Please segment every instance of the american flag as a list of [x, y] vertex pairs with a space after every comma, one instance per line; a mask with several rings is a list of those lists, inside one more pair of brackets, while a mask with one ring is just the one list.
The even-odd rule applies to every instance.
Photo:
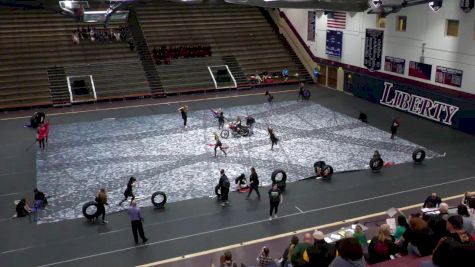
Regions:
[[346, 12], [342, 11], [332, 11], [327, 14], [327, 27], [330, 28], [346, 29]]

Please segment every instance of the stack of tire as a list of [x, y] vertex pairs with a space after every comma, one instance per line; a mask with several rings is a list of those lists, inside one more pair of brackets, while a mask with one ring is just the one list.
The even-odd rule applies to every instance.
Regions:
[[321, 177], [324, 180], [330, 180], [332, 175], [334, 171], [332, 167], [333, 166], [328, 165], [323, 161], [317, 161], [314, 163], [314, 167], [315, 173], [317, 177]]

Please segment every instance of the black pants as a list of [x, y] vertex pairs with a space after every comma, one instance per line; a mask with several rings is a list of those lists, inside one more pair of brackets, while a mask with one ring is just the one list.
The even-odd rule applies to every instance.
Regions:
[[250, 184], [250, 189], [248, 194], [247, 197], [251, 197], [250, 196], [253, 190], [256, 191], [256, 192], [258, 196], [259, 199], [260, 197], [260, 193], [258, 189], [258, 185]]
[[141, 220], [135, 220], [131, 221], [132, 230], [134, 238], [135, 243], [138, 243], [138, 235], [140, 235], [140, 239], [141, 238], [143, 242], [144, 240], [145, 242], [146, 238], [144, 234], [142, 222]]
[[134, 194], [132, 193], [134, 192], [127, 192], [127, 190], [124, 194], [124, 199], [118, 204], [120, 205], [127, 200], [129, 196], [133, 198], [131, 200], [132, 202], [135, 198]]
[[219, 121], [218, 129], [223, 129], [224, 125], [224, 121]]
[[187, 126], [187, 116], [182, 116], [183, 122], [184, 122], [184, 126]]
[[39, 147], [40, 149], [44, 149], [45, 147], [45, 139], [40, 139], [39, 141], [38, 139]]
[[228, 201], [229, 188], [221, 187], [221, 199], [223, 202]]
[[270, 216], [272, 216], [274, 210], [275, 215], [277, 215], [278, 211], [278, 207], [280, 203], [280, 202], [271, 201], [270, 204]]
[[100, 214], [102, 214], [102, 219], [104, 222], [105, 218], [105, 208], [104, 204], [100, 203], [98, 203], [97, 207], [98, 211], [100, 211], [99, 215]]

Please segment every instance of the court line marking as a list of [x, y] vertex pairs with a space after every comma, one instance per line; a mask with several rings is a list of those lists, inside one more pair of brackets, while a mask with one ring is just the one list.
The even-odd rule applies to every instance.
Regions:
[[[214, 97], [204, 98], [185, 100], [179, 100], [160, 103], [152, 103], [146, 104], [125, 106], [105, 108], [100, 108], [84, 110], [62, 112], [52, 113], [46, 114], [49, 116], [56, 116], [81, 113], [94, 112], [123, 109], [134, 108], [147, 107], [165, 105], [184, 103], [204, 101], [207, 100], [212, 100], [243, 97], [261, 95], [265, 93], [250, 93], [252, 94], [235, 95]], [[0, 121], [6, 121], [20, 119], [30, 118], [31, 115], [27, 116], [21, 116], [6, 118], [1, 118]], [[290, 89], [288, 90], [281, 90], [271, 92], [274, 94], [293, 92], [298, 91], [295, 89]]]
[[295, 207], [300, 213], [304, 213], [299, 207], [295, 206]]
[[[148, 243], [142, 245], [125, 247], [125, 248], [107, 251], [99, 253], [78, 257], [36, 266], [39, 267], [44, 267], [73, 262], [96, 257], [106, 255], [112, 254], [124, 251], [131, 250], [142, 247], [151, 246], [174, 241], [218, 232], [266, 222], [269, 223], [267, 219], [254, 221], [238, 225], [235, 225], [206, 231], [172, 238]], [[353, 204], [386, 197], [420, 190], [459, 182], [469, 180], [475, 179], [475, 177], [466, 177], [468, 178], [463, 178], [446, 182], [439, 183], [401, 191], [363, 199], [337, 204], [330, 206], [313, 209], [305, 211], [302, 213], [293, 213], [282, 216], [275, 220], [279, 220], [283, 218], [315, 212]], [[141, 267], [147, 267], [165, 263], [164, 261], [158, 261], [156, 262], [139, 266]], [[319, 227], [327, 227], [333, 225], [329, 224], [325, 226], [316, 226]], [[349, 219], [342, 221], [355, 220], [357, 219]], [[180, 256], [179, 259], [184, 259], [184, 256]], [[385, 212], [375, 214], [377, 216]], [[314, 229], [317, 227], [307, 228], [308, 229]], [[421, 205], [416, 203], [416, 207]], [[242, 243], [245, 244], [253, 244], [251, 243]], [[338, 223], [332, 223], [337, 225]], [[460, 197], [461, 195], [455, 196]]]

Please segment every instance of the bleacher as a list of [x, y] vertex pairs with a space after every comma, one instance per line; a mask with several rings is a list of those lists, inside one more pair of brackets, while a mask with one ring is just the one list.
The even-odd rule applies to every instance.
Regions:
[[[56, 14], [51, 11], [38, 9], [30, 10], [4, 8], [0, 10], [0, 54], [0, 109], [18, 107], [27, 107], [67, 103], [70, 96], [63, 93], [56, 94], [51, 91], [48, 74], [54, 72], [48, 71], [49, 68], [56, 67], [103, 63], [108, 62], [104, 66], [122, 65], [124, 70], [136, 74], [144, 71], [135, 51], [130, 51], [127, 42], [114, 41], [98, 43], [87, 40], [81, 40], [79, 45], [72, 45], [72, 33], [77, 27], [88, 26], [99, 28], [104, 27], [100, 24], [93, 25], [77, 22], [73, 19], [60, 14]], [[108, 88], [103, 89], [108, 92], [103, 94], [116, 97], [133, 94], [150, 93], [148, 89], [144, 91], [146, 85], [142, 75], [135, 76], [131, 75], [127, 76], [122, 76], [127, 82], [116, 82], [112, 91]], [[106, 80], [103, 84], [111, 84], [119, 77], [112, 75]], [[118, 68], [105, 68], [101, 72], [115, 74]], [[96, 91], [102, 91], [101, 83], [96, 85]], [[56, 82], [63, 83], [65, 79], [58, 79]], [[112, 24], [108, 27], [116, 27], [120, 24]]]
[[[280, 73], [287, 65], [293, 82], [308, 78], [308, 74], [298, 60], [291, 56], [291, 52], [275, 32], [260, 10], [256, 7], [233, 5], [218, 1], [210, 3], [188, 3], [160, 1], [146, 1], [136, 6], [138, 19], [150, 49], [166, 46], [173, 46], [181, 44], [203, 44], [210, 45], [214, 57], [234, 56], [246, 78], [255, 73], [270, 72]], [[161, 66], [158, 71], [160, 76], [166, 76]], [[292, 77], [299, 72], [299, 78]], [[193, 77], [188, 77], [192, 83]], [[168, 92], [174, 89], [169, 87]]]

